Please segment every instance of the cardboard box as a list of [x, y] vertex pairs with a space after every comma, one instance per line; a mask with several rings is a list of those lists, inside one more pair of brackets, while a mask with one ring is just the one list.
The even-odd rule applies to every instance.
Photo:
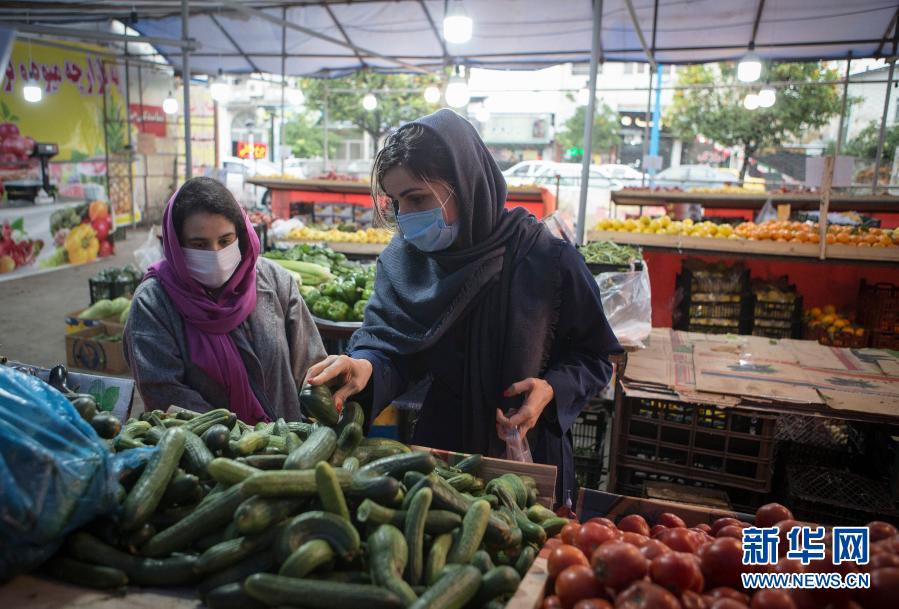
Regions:
[[[540, 503], [546, 507], [551, 508], [554, 502], [554, 495], [557, 472], [555, 466], [535, 463], [526, 463], [487, 457], [483, 457], [480, 469], [477, 475], [487, 482], [506, 473], [530, 476], [536, 481], [538, 494]], [[450, 466], [455, 464], [469, 456], [468, 454], [412, 445], [412, 450], [425, 452], [429, 452], [439, 460]]]
[[99, 327], [103, 323], [114, 323], [118, 324], [119, 319], [118, 316], [101, 320], [80, 319], [78, 316], [87, 308], [69, 313], [65, 315], [66, 334], [70, 334], [84, 330], [88, 328], [94, 328]]
[[110, 324], [102, 322], [100, 324], [66, 335], [67, 366], [71, 367], [112, 374], [122, 374], [130, 371], [124, 356], [123, 344], [121, 340], [115, 341], [99, 340], [103, 337], [116, 335], [120, 332]]

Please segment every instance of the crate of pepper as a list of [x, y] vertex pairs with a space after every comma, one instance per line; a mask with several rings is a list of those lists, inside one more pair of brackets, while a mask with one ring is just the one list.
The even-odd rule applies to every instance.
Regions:
[[373, 292], [375, 271], [374, 265], [370, 265], [328, 282], [315, 287], [303, 286], [300, 291], [314, 317], [335, 322], [353, 322], [358, 323], [362, 321], [364, 309]]

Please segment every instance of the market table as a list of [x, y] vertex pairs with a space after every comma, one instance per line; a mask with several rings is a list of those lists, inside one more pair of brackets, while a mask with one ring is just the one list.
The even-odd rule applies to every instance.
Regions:
[[163, 609], [195, 609], [203, 606], [192, 588], [176, 589], [128, 587], [126, 595], [74, 586], [41, 576], [26, 575], [17, 577], [0, 586], [0, 605], [12, 609]]

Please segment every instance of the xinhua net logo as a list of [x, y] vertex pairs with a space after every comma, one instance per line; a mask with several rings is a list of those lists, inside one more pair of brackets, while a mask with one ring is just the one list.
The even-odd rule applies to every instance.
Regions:
[[[826, 529], [822, 527], [795, 526], [786, 533], [787, 551], [783, 554], [786, 558], [795, 560], [806, 566], [816, 561], [828, 561], [834, 566], [846, 563], [865, 565], [869, 562], [870, 542], [870, 530], [866, 527], [833, 527], [829, 542]], [[807, 589], [830, 588], [870, 588], [870, 575], [866, 573], [768, 573], [742, 573], [743, 585], [747, 588], [803, 588]], [[763, 566], [776, 564], [781, 556], [781, 537], [778, 527], [748, 527], [743, 530], [743, 566]]]

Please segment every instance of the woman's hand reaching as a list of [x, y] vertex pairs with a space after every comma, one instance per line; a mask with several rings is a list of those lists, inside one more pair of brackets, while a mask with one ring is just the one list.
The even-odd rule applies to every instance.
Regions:
[[372, 374], [372, 364], [366, 359], [355, 359], [345, 355], [336, 356], [331, 354], [325, 359], [309, 368], [306, 378], [306, 382], [313, 386], [326, 385], [337, 388], [333, 394], [334, 403], [338, 410], [342, 410], [345, 400], [350, 397], [360, 392], [367, 386]]
[[511, 385], [504, 393], [505, 398], [517, 395], [525, 394], [525, 399], [521, 407], [510, 417], [506, 417], [501, 410], [497, 409], [497, 415], [496, 419], [498, 427], [518, 427], [519, 433], [523, 436], [536, 425], [544, 409], [554, 399], [554, 391], [552, 387], [547, 381], [537, 378], [528, 378]]

